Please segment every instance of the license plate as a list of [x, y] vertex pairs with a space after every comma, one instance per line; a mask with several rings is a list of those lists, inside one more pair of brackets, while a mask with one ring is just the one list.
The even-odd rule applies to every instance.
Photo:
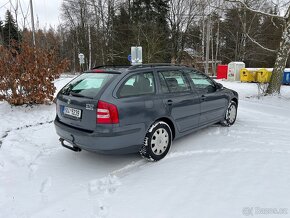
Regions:
[[72, 116], [77, 118], [81, 118], [81, 110], [73, 108], [68, 107], [64, 107], [63, 113], [66, 115]]

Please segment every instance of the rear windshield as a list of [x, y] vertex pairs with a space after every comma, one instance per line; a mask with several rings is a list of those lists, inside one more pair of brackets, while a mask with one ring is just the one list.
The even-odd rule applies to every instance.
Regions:
[[117, 74], [107, 73], [84, 73], [79, 76], [67, 84], [61, 91], [62, 94], [67, 95], [71, 95], [81, 97], [94, 98], [98, 93], [101, 89], [101, 88], [107, 84], [109, 80], [113, 78]]

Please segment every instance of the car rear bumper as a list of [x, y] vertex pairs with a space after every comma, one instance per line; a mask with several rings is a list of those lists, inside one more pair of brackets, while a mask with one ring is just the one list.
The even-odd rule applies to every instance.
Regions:
[[56, 132], [63, 140], [68, 142], [74, 146], [85, 150], [97, 152], [102, 153], [114, 154], [135, 153], [139, 151], [144, 141], [145, 131], [145, 124], [139, 124], [131, 125], [123, 127], [119, 127], [105, 128], [100, 132], [94, 131], [91, 133], [74, 128], [67, 125], [55, 119], [54, 123], [55, 125]]

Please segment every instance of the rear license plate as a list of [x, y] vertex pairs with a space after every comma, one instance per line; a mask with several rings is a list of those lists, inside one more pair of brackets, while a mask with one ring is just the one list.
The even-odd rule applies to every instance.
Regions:
[[68, 107], [64, 107], [63, 113], [66, 115], [72, 116], [77, 118], [81, 118], [81, 110], [73, 108]]

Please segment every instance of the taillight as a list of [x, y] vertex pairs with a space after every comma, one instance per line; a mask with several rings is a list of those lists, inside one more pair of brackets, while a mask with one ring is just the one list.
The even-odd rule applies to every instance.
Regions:
[[97, 110], [97, 118], [96, 122], [100, 124], [115, 124], [119, 123], [119, 118], [118, 111], [117, 107], [113, 104], [108, 103], [103, 101], [98, 101]]

